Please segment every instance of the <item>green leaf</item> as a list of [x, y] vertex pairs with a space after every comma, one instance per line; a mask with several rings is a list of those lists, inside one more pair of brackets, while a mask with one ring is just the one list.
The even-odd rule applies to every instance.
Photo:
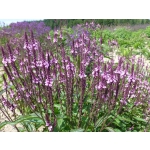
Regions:
[[12, 122], [8, 121], [7, 121], [0, 123], [0, 129], [6, 125], [8, 124], [13, 126], [19, 123], [23, 123], [25, 121], [29, 121], [33, 119], [40, 119], [40, 120], [42, 119], [38, 117], [33, 115], [25, 115], [27, 116], [22, 116], [18, 119], [17, 120]]
[[108, 127], [104, 128], [110, 132], [115, 132], [115, 130], [114, 129], [110, 127]]
[[21, 127], [16, 127], [18, 128], [20, 132], [26, 132], [26, 130], [25, 129]]
[[114, 128], [115, 132], [122, 132], [122, 131], [116, 128], [115, 130]]
[[28, 122], [24, 122], [23, 125], [26, 125], [24, 126], [28, 127], [29, 132], [33, 132], [37, 130], [36, 129], [35, 127], [32, 123], [31, 124], [29, 120]]
[[131, 122], [129, 123], [133, 123], [135, 122], [129, 119], [130, 118], [126, 118], [119, 116], [117, 116], [118, 119], [122, 121]]
[[62, 106], [59, 104], [54, 104], [54, 107], [59, 108]]
[[134, 117], [134, 119], [137, 119], [135, 120], [143, 122], [147, 123], [148, 122], [144, 119], [138, 117]]
[[6, 120], [5, 122], [0, 123], [0, 129], [6, 125], [7, 125], [7, 124]]
[[97, 128], [102, 125], [102, 123], [108, 119], [108, 117], [106, 116], [104, 117], [99, 118], [95, 124], [95, 128]]
[[115, 121], [118, 125], [120, 122], [121, 121], [117, 118], [116, 117]]
[[83, 132], [85, 130], [80, 128], [78, 129], [72, 129], [71, 132]]
[[57, 119], [57, 125], [59, 129], [63, 123], [64, 120], [62, 118], [58, 118], [60, 119]]

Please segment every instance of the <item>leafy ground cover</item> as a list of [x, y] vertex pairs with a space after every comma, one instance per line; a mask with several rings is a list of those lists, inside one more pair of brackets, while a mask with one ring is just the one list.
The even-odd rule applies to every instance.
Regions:
[[[28, 23], [24, 22], [19, 24], [13, 24], [9, 27], [2, 29], [0, 33], [1, 53], [1, 61], [4, 72], [1, 76], [0, 82], [4, 82], [1, 86], [0, 110], [7, 119], [0, 123], [0, 129], [7, 125], [12, 125], [17, 131], [22, 132], [29, 131], [27, 132], [39, 131], [40, 127], [44, 133], [50, 131], [59, 132], [108, 132], [128, 132], [132, 131], [137, 132], [150, 131], [149, 116], [150, 112], [149, 101], [150, 86], [149, 71], [149, 62], [145, 61], [149, 59], [149, 27], [136, 31], [132, 31], [125, 28], [119, 28], [114, 31], [106, 30], [101, 30], [101, 25], [96, 25], [92, 22], [77, 26], [72, 28], [63, 27], [60, 29], [51, 30], [41, 23]], [[115, 52], [116, 57], [112, 57]]]

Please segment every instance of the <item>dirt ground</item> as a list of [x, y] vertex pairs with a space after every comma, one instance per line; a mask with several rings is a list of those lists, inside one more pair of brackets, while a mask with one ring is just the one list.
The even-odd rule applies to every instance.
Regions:
[[[0, 132], [17, 132], [15, 128], [10, 125], [7, 125], [1, 129], [0, 128]], [[8, 119], [6, 119], [6, 118], [0, 110], [0, 123]], [[4, 72], [2, 67], [0, 67], [0, 79], [3, 73]], [[3, 95], [5, 96], [5, 92]], [[0, 86], [1, 88], [1, 84]]]

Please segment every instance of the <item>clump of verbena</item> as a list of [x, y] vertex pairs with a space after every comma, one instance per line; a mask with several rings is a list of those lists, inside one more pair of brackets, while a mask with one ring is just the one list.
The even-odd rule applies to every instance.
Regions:
[[[0, 124], [0, 128], [7, 124], [11, 124], [19, 131], [38, 131], [40, 127], [43, 127], [43, 131], [100, 131], [113, 130], [126, 131], [133, 126], [136, 125], [136, 120], [134, 120], [137, 115], [136, 112], [144, 114], [141, 119], [144, 120], [149, 114], [149, 99], [150, 85], [148, 81], [148, 67], [145, 67], [142, 59], [134, 60], [134, 58], [127, 60], [121, 56], [118, 60], [118, 63], [111, 59], [107, 62], [104, 61], [104, 57], [100, 48], [97, 44], [95, 39], [90, 39], [89, 35], [84, 32], [77, 38], [73, 39], [70, 48], [66, 47], [63, 40], [63, 36], [61, 31], [55, 30], [53, 39], [48, 35], [47, 39], [45, 39], [46, 44], [44, 46], [35, 39], [32, 32], [31, 33], [30, 39], [25, 32], [25, 41], [23, 47], [18, 47], [14, 54], [11, 46], [7, 45], [7, 48], [1, 48], [3, 60], [2, 61], [5, 72], [3, 76], [4, 84], [4, 88], [7, 95], [0, 98], [1, 105], [0, 109], [8, 120]], [[128, 124], [122, 127], [116, 120], [118, 117], [122, 118], [122, 115], [131, 119]], [[146, 119], [145, 120], [144, 128], [148, 127]], [[18, 128], [17, 124], [22, 124], [22, 126]], [[102, 39], [100, 39], [100, 44], [102, 44]], [[10, 110], [12, 116], [8, 114]]]

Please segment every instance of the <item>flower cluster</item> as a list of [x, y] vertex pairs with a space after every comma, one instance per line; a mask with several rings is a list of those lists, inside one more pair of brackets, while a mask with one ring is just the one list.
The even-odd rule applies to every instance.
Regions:
[[21, 34], [25, 32], [26, 30], [26, 32], [30, 32], [31, 30], [35, 32], [35, 35], [36, 37], [46, 33], [50, 31], [50, 27], [45, 26], [44, 22], [40, 21], [41, 22], [28, 22], [24, 21], [24, 22], [11, 23], [9, 28], [7, 27], [2, 29], [4, 30], [0, 31], [0, 35], [3, 34], [8, 34], [12, 36], [12, 35]]

